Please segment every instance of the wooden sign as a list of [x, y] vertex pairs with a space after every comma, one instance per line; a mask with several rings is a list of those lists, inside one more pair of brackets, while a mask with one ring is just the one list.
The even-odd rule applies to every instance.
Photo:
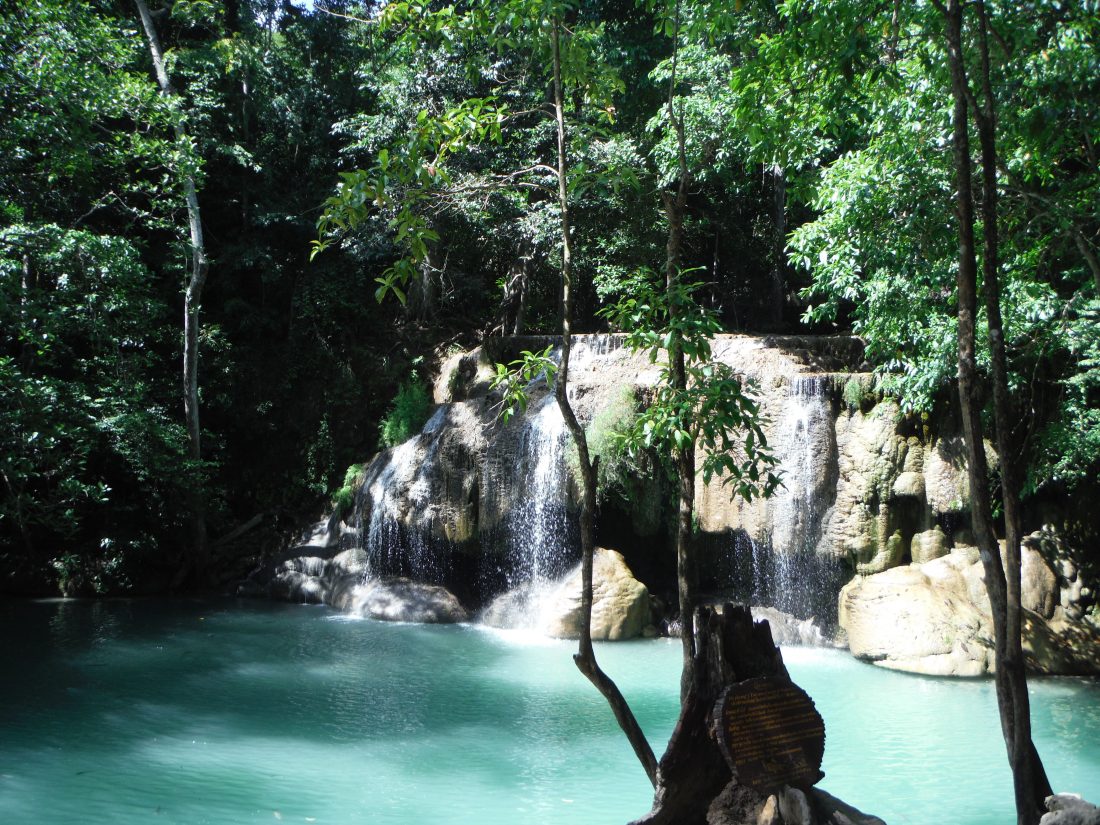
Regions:
[[823, 777], [820, 767], [824, 751], [825, 735], [824, 722], [807, 693], [791, 682], [774, 678], [756, 678], [737, 683], [724, 691], [715, 706], [712, 721], [723, 754], [741, 783], [767, 795], [787, 785], [807, 789]]

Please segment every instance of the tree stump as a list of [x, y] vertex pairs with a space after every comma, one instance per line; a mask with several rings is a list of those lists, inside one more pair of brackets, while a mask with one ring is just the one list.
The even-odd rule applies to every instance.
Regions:
[[[720, 611], [707, 607], [697, 608], [694, 614], [696, 633], [695, 677], [682, 704], [680, 716], [665, 753], [659, 763], [653, 809], [631, 825], [706, 825], [708, 808], [735, 778], [712, 729], [712, 712], [727, 686], [753, 678], [770, 678], [789, 683], [790, 678], [766, 620], [755, 624], [747, 607], [726, 604]], [[741, 787], [738, 794], [747, 806], [763, 805], [766, 798], [748, 787]]]

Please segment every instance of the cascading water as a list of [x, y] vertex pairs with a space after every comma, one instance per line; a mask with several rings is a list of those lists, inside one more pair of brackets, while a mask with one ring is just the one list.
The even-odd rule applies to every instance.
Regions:
[[569, 557], [565, 505], [568, 494], [568, 473], [566, 467], [568, 436], [560, 410], [553, 396], [548, 395], [525, 420], [521, 456], [515, 467], [522, 477], [516, 479], [524, 494], [510, 514], [507, 525], [508, 552], [514, 574], [521, 582], [542, 583], [562, 571]]
[[770, 530], [756, 540], [744, 531], [734, 532], [730, 559], [735, 588], [757, 605], [771, 606], [800, 620], [812, 618], [826, 627], [835, 623], [837, 582], [844, 572], [832, 558], [817, 552], [836, 481], [836, 446], [826, 376], [797, 376], [790, 380], [775, 443], [783, 485], [770, 502]]
[[832, 436], [832, 418], [825, 394], [826, 380], [821, 375], [791, 379], [781, 427], [782, 449], [781, 468], [784, 486], [775, 500], [771, 539], [772, 551], [771, 587], [774, 606], [803, 618], [814, 614], [819, 592], [816, 564], [816, 550], [823, 515], [821, 503], [824, 485], [821, 480], [827, 473], [824, 464], [829, 458], [828, 445]]
[[561, 576], [577, 554], [577, 538], [569, 515], [570, 477], [568, 468], [569, 436], [554, 396], [548, 394], [530, 406], [526, 416], [513, 423], [521, 429], [513, 438], [494, 444], [486, 458], [486, 477], [482, 487], [487, 495], [507, 494], [508, 502], [494, 501], [493, 506], [498, 508], [502, 518], [489, 539], [496, 545], [494, 579], [510, 592], [505, 599], [494, 602], [495, 615], [489, 622], [502, 626], [537, 630], [542, 624], [542, 604], [549, 596], [553, 580]]
[[364, 503], [359, 509], [360, 535], [365, 524], [366, 532], [363, 542], [368, 558], [368, 577], [379, 575], [403, 575], [425, 582], [443, 582], [448, 571], [447, 557], [419, 531], [405, 529], [406, 515], [411, 511], [429, 511], [437, 505], [439, 495], [431, 472], [440, 440], [435, 437], [446, 424], [446, 406], [440, 406], [425, 425], [419, 434], [394, 448], [377, 474], [367, 480], [363, 487]]

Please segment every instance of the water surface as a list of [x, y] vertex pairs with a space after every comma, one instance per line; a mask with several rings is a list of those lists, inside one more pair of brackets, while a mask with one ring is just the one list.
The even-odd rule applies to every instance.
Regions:
[[[625, 822], [649, 809], [651, 795], [647, 781], [603, 700], [571, 664], [572, 645], [468, 626], [428, 627], [345, 619], [324, 608], [237, 601], [118, 601], [0, 602], [0, 822], [224, 825], [253, 822], [492, 825]], [[928, 679], [881, 671], [833, 651], [789, 648], [784, 654], [794, 678], [815, 698], [828, 729], [823, 788], [894, 824], [951, 821], [960, 825], [999, 825], [1012, 820], [1011, 790], [991, 682]], [[1100, 800], [1100, 685], [1086, 680], [1056, 679], [1032, 684], [1036, 740], [1055, 785]], [[597, 646], [601, 662], [624, 691], [656, 749], [661, 751], [675, 720], [680, 643], [660, 640]]]

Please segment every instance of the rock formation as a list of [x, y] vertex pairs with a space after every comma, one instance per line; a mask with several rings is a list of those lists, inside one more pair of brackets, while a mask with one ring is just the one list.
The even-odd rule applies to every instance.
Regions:
[[[977, 548], [956, 547], [945, 556], [854, 579], [841, 591], [839, 617], [853, 655], [885, 667], [939, 676], [978, 676], [993, 672], [993, 628]], [[1049, 674], [1094, 673], [1100, 653], [1100, 628], [1082, 619], [1080, 582], [1057, 575], [1040, 548], [1053, 540], [1041, 532], [1029, 537], [1022, 552], [1022, 601], [1025, 612], [1024, 644], [1030, 670]], [[1067, 564], [1065, 572], [1076, 572]]]
[[[949, 416], [934, 420], [905, 416], [896, 403], [875, 393], [873, 376], [858, 372], [861, 357], [856, 339], [722, 335], [714, 339], [713, 354], [753, 383], [766, 421], [765, 431], [783, 472], [784, 488], [771, 500], [742, 501], [717, 479], [697, 488], [701, 586], [715, 595], [781, 611], [794, 640], [832, 640], [842, 624], [855, 654], [884, 666], [940, 674], [979, 674], [990, 670], [990, 621], [969, 527], [969, 492], [962, 439]], [[504, 425], [496, 416], [498, 400], [489, 387], [495, 364], [555, 343], [553, 338], [488, 339], [483, 346], [445, 359], [433, 392], [437, 407], [421, 432], [404, 444], [380, 453], [369, 462], [353, 509], [343, 520], [333, 517], [299, 540], [270, 588], [287, 599], [323, 600], [334, 576], [324, 559], [355, 551], [361, 580], [398, 577], [449, 588], [466, 604], [478, 608], [509, 592], [486, 616], [513, 613], [535, 597], [545, 600], [578, 559], [571, 449], [545, 381], [532, 382], [528, 411]], [[1096, 672], [1100, 606], [1074, 555], [1050, 529], [1031, 537], [1024, 570], [1031, 666], [1043, 672]], [[630, 491], [602, 507], [597, 526], [600, 541], [616, 551], [652, 592], [667, 598], [675, 588], [660, 473], [635, 473], [623, 482]], [[583, 424], [591, 427], [626, 398], [643, 400], [658, 377], [659, 366], [623, 348], [621, 335], [578, 336], [571, 366], [570, 396]], [[631, 618], [628, 631], [606, 622], [607, 638], [638, 633], [640, 619]]]

